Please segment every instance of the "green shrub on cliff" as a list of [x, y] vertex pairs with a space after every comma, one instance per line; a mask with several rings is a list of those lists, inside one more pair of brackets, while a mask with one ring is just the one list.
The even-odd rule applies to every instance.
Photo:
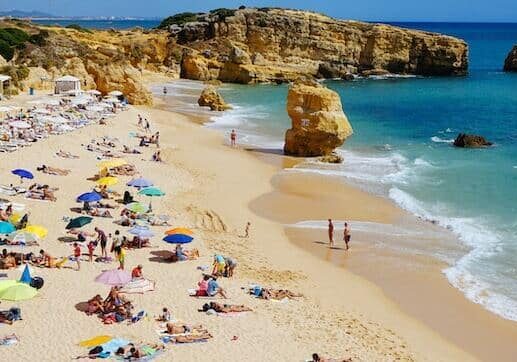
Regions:
[[25, 42], [29, 40], [30, 36], [22, 30], [15, 28], [0, 28], [0, 54], [5, 60], [9, 61], [14, 57], [15, 49], [23, 49]]
[[19, 86], [21, 81], [25, 80], [29, 75], [30, 71], [26, 66], [6, 66], [1, 68], [0, 69], [0, 74], [8, 75], [12, 78], [12, 82], [15, 87]]
[[46, 40], [49, 36], [49, 32], [46, 30], [41, 30], [40, 32], [31, 36], [29, 40], [31, 43], [41, 47], [42, 46], [46, 45]]
[[197, 14], [189, 12], [182, 12], [184, 13], [179, 13], [172, 16], [166, 18], [158, 25], [158, 29], [167, 29], [172, 25], [182, 25], [186, 23], [196, 21], [197, 19]]
[[218, 8], [218, 9], [211, 10], [210, 13], [211, 14], [219, 16], [220, 21], [221, 20], [223, 20], [227, 17], [230, 17], [235, 15], [235, 10], [233, 9], [222, 8]]

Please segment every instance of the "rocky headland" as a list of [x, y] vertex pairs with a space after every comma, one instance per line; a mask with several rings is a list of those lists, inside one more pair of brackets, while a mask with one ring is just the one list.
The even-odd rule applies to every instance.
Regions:
[[38, 89], [51, 89], [55, 78], [65, 74], [71, 74], [81, 79], [85, 89], [96, 88], [105, 93], [116, 89], [122, 91], [132, 104], [150, 104], [153, 98], [144, 85], [145, 72], [152, 72], [189, 79], [240, 83], [277, 82], [289, 82], [301, 78], [337, 78], [352, 79], [355, 75], [402, 74], [453, 76], [466, 74], [468, 66], [468, 47], [464, 41], [448, 36], [378, 24], [338, 20], [312, 12], [272, 8], [244, 8], [239, 10], [219, 9], [203, 14], [181, 13], [165, 19], [158, 29], [148, 30], [137, 28], [125, 31], [84, 29], [78, 26], [58, 27], [38, 26], [29, 22], [14, 20], [0, 20], [0, 73], [12, 75], [16, 90], [25, 91], [30, 87]]
[[507, 56], [505, 60], [504, 67], [504, 71], [509, 72], [517, 72], [517, 45], [512, 48], [512, 49]]

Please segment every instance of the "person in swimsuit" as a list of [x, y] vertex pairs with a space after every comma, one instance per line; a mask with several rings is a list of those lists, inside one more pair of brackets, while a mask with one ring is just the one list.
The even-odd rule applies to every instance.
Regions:
[[101, 257], [103, 258], [107, 258], [107, 253], [106, 249], [107, 243], [107, 237], [104, 231], [97, 227], [94, 228], [96, 229], [94, 229], [97, 234], [97, 238], [96, 241], [100, 244], [101, 248]]
[[329, 245], [332, 247], [334, 244], [333, 235], [334, 237], [334, 226], [331, 219], [328, 219], [328, 231]]
[[344, 235], [343, 239], [346, 245], [346, 250], [350, 249], [349, 248], [349, 244], [351, 237], [351, 229], [350, 225], [346, 222], [344, 224]]
[[78, 243], [74, 243], [73, 246], [74, 247], [73, 252], [74, 260], [76, 261], [77, 265], [77, 271], [81, 270], [80, 269], [80, 263], [81, 249]]
[[233, 147], [237, 146], [236, 145], [237, 134], [235, 130], [233, 128], [230, 135], [231, 145]]

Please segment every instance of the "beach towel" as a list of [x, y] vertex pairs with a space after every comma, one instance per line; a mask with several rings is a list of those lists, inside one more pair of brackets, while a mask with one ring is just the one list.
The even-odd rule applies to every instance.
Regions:
[[113, 338], [112, 336], [106, 335], [100, 335], [94, 337], [87, 340], [84, 340], [78, 343], [80, 347], [90, 348], [106, 343], [112, 340]]
[[142, 294], [149, 291], [153, 291], [155, 287], [155, 283], [154, 282], [147, 279], [134, 279], [125, 285], [124, 286], [120, 291], [121, 293], [132, 294]]
[[0, 337], [0, 345], [3, 346], [7, 346], [15, 344], [19, 342], [19, 338], [14, 334], [6, 336], [3, 337]]
[[131, 318], [131, 322], [134, 323], [135, 323], [141, 320], [146, 316], [146, 312], [143, 310], [142, 309], [139, 313]]
[[112, 355], [121, 347], [123, 347], [129, 344], [130, 342], [122, 338], [114, 338], [109, 341], [100, 345], [102, 348], [103, 352], [108, 352]]

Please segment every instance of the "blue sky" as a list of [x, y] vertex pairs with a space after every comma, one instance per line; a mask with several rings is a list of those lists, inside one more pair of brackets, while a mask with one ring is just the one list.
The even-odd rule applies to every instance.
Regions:
[[181, 11], [203, 11], [220, 7], [236, 7], [243, 5], [260, 7], [265, 6], [273, 6], [308, 9], [322, 12], [337, 18], [348, 19], [390, 21], [439, 21], [498, 22], [517, 22], [517, 0], [435, 0], [429, 1], [407, 0], [362, 0], [358, 1], [340, 0], [272, 0], [255, 1], [237, 0], [190, 0], [186, 1], [174, 0], [0, 0], [0, 10], [37, 10], [64, 16], [97, 16], [104, 15], [123, 16], [164, 17]]

